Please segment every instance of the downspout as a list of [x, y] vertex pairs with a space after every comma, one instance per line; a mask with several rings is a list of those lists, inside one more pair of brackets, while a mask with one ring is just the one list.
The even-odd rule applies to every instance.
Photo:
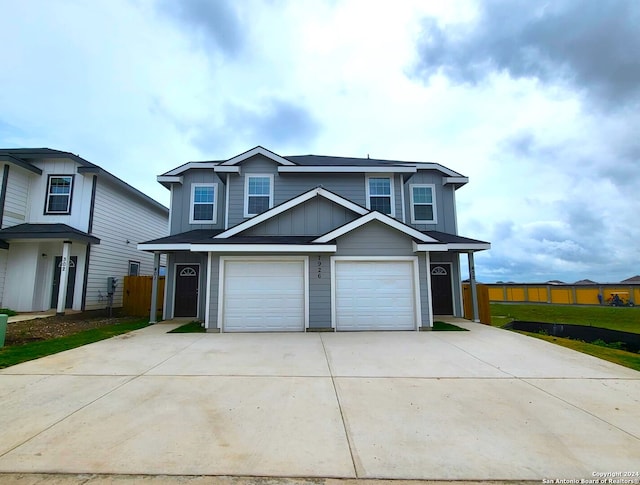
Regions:
[[400, 173], [400, 185], [401, 195], [402, 215], [402, 222], [406, 224], [405, 209], [405, 197], [404, 190], [405, 192], [404, 181], [404, 175]]
[[428, 313], [429, 327], [432, 328], [433, 326], [433, 307], [432, 292], [430, 260], [430, 252], [425, 250], [426, 268], [426, 278], [428, 301]]
[[[90, 243], [87, 243], [85, 253], [85, 257], [81, 304], [81, 310], [85, 311], [86, 307], [87, 285], [88, 285], [89, 269], [91, 249]], [[97, 176], [94, 175], [92, 179], [92, 189], [87, 233], [91, 234], [92, 233], [94, 217], [95, 202], [97, 186]]]
[[229, 182], [229, 173], [227, 173], [226, 176], [225, 197], [225, 225], [224, 227], [226, 231], [229, 227], [229, 195], [230, 191]]
[[205, 312], [204, 327], [207, 331], [210, 327], [210, 309], [211, 287], [212, 263], [212, 252], [207, 252], [207, 279], [206, 288], [205, 305], [206, 305]]

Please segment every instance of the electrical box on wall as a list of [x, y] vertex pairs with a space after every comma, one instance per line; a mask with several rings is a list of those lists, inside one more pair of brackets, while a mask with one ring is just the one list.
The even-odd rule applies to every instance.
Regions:
[[107, 293], [110, 295], [114, 295], [117, 284], [117, 279], [113, 277], [108, 277], [107, 280]]

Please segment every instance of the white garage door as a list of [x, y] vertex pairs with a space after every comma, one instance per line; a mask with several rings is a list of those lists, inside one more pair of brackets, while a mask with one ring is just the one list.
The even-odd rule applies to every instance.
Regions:
[[226, 260], [224, 270], [222, 330], [228, 332], [300, 331], [304, 331], [305, 326], [304, 262], [300, 260], [290, 261], [269, 261], [265, 260], [245, 261]]
[[416, 309], [413, 269], [413, 261], [335, 261], [335, 298], [336, 330], [416, 330]]

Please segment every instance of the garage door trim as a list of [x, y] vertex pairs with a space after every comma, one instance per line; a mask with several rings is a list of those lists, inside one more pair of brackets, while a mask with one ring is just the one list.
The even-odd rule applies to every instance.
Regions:
[[422, 325], [422, 318], [421, 307], [420, 290], [419, 261], [417, 256], [399, 256], [395, 257], [387, 256], [332, 256], [330, 260], [331, 268], [331, 324], [334, 331], [337, 331], [336, 292], [336, 262], [345, 261], [376, 262], [389, 262], [408, 261], [412, 262], [414, 295], [415, 330], [419, 330]]
[[285, 262], [289, 262], [294, 261], [303, 262], [303, 282], [304, 286], [303, 290], [304, 306], [304, 332], [309, 328], [309, 261], [308, 256], [220, 256], [219, 261], [218, 290], [218, 328], [220, 328], [220, 332], [224, 332], [224, 294], [225, 270], [226, 262], [230, 261], [247, 262], [253, 261], [258, 262], [263, 261], [276, 262], [280, 261]]

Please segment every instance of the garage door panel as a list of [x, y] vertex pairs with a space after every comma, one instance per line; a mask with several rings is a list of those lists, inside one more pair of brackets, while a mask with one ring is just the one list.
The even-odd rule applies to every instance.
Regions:
[[305, 321], [304, 260], [290, 261], [248, 261], [225, 261], [223, 297], [223, 331], [230, 332], [273, 331], [304, 331]]
[[335, 300], [336, 324], [337, 330], [413, 330], [416, 326], [416, 307], [413, 271], [413, 261], [335, 261]]

